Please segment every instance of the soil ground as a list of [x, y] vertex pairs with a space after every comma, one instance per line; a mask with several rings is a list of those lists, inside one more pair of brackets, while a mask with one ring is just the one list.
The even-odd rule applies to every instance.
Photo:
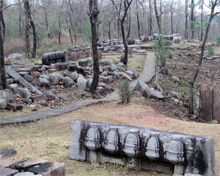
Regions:
[[119, 102], [113, 102], [89, 106], [69, 113], [35, 122], [24, 124], [2, 126], [0, 130], [0, 149], [5, 148], [14, 148], [19, 154], [9, 159], [18, 159], [16, 160], [31, 158], [39, 158], [54, 161], [64, 162], [66, 166], [67, 175], [71, 176], [86, 175], [138, 175], [157, 176], [161, 176], [165, 174], [154, 172], [140, 172], [127, 170], [126, 167], [112, 164], [97, 165], [92, 163], [82, 162], [68, 159], [69, 149], [71, 141], [71, 136], [70, 121], [77, 119], [95, 121], [109, 123], [134, 125], [148, 127], [173, 132], [178, 132], [196, 135], [211, 136], [215, 139], [216, 176], [220, 176], [220, 141], [219, 137], [220, 133], [220, 124], [212, 124], [193, 122], [189, 122], [168, 117], [162, 114], [164, 113], [145, 105], [149, 101], [140, 97], [134, 97], [129, 105], [119, 105]]

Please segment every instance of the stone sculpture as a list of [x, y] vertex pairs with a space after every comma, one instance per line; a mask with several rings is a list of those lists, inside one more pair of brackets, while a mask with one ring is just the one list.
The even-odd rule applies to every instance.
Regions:
[[195, 136], [177, 133], [170, 133], [153, 129], [140, 127], [116, 125], [112, 124], [97, 123], [86, 121], [76, 120], [71, 122], [72, 134], [72, 141], [70, 147], [70, 158], [82, 161], [86, 161], [104, 163], [108, 162], [111, 163], [115, 163], [124, 165], [127, 164], [128, 169], [135, 169], [152, 170], [172, 174], [182, 175], [187, 174], [199, 174], [205, 176], [211, 176], [214, 172], [214, 141], [212, 137]]

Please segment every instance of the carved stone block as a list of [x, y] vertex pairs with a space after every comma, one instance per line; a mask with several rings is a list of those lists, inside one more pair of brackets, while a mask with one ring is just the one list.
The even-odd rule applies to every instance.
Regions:
[[132, 126], [115, 125], [113, 124], [97, 123], [86, 121], [76, 120], [71, 122], [72, 136], [72, 140], [70, 148], [70, 158], [82, 161], [88, 161], [104, 163], [113, 163], [125, 165], [126, 164], [129, 169], [137, 169], [150, 170], [179, 175], [190, 174], [199, 174], [205, 176], [211, 176], [214, 172], [214, 141], [212, 137], [195, 136], [178, 133], [171, 133], [148, 128]]

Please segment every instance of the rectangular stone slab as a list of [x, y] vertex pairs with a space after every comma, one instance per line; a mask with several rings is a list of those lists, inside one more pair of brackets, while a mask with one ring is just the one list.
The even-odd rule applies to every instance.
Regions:
[[40, 159], [26, 159], [28, 160], [19, 161], [14, 163], [9, 167], [14, 168], [21, 170], [22, 169], [23, 169], [25, 170], [36, 165], [37, 165], [48, 162], [48, 161]]
[[43, 93], [40, 91], [35, 87], [28, 82], [13, 69], [14, 68], [9, 67], [7, 68], [6, 69], [7, 74], [14, 78], [16, 80], [20, 82], [20, 84], [21, 84], [25, 87], [29, 88], [31, 91], [36, 93], [40, 95], [41, 94]]
[[123, 164], [127, 163], [127, 167], [130, 169], [135, 169], [154, 170], [167, 173], [172, 172], [177, 175], [192, 174], [199, 174], [205, 176], [211, 176], [214, 172], [215, 163], [214, 152], [214, 141], [212, 137], [189, 135], [181, 133], [173, 133], [157, 130], [151, 128], [123, 125], [119, 125], [77, 120], [71, 122], [72, 135], [72, 139], [69, 156], [72, 159], [83, 161], [90, 161], [103, 163], [105, 162]]
[[18, 110], [22, 110], [23, 109], [23, 105], [22, 104], [8, 103], [7, 105], [7, 109], [15, 111]]

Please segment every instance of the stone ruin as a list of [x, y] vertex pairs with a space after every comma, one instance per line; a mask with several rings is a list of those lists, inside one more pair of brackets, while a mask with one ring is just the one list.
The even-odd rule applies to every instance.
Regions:
[[51, 63], [55, 63], [60, 61], [62, 62], [66, 62], [67, 60], [66, 56], [64, 51], [57, 51], [59, 52], [46, 53], [42, 55], [42, 64], [45, 65], [50, 65]]
[[0, 160], [0, 176], [65, 176], [66, 174], [65, 164], [64, 163], [56, 162], [49, 162], [45, 160], [39, 159], [28, 159], [26, 160], [17, 161], [13, 160]]
[[214, 174], [214, 167], [215, 163], [214, 158], [214, 142], [213, 138], [209, 137], [188, 135], [179, 133], [171, 133], [143, 127], [129, 126], [90, 122], [86, 121], [76, 120], [71, 122], [72, 136], [72, 141], [71, 143], [69, 157], [76, 160], [103, 163], [113, 163], [125, 165], [130, 169], [141, 170], [150, 170], [162, 172], [169, 174], [183, 175], [192, 174], [199, 174], [205, 176], [210, 176]]
[[78, 46], [74, 47], [76, 48], [71, 48], [67, 49], [65, 53], [66, 53], [67, 58], [71, 61], [75, 61], [83, 58], [86, 58], [91, 56], [91, 52], [90, 47], [89, 45], [82, 45]]

